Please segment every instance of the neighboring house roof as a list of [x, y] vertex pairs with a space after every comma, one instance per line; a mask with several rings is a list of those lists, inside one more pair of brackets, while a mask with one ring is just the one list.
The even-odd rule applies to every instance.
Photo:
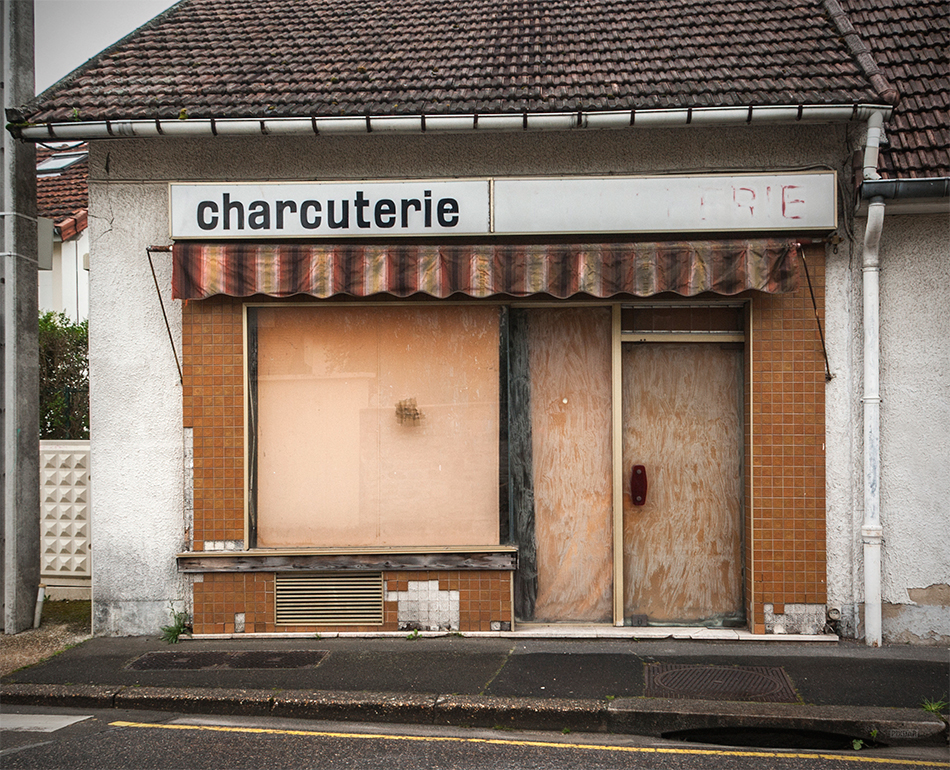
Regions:
[[886, 125], [886, 134], [889, 144], [881, 153], [881, 173], [888, 178], [950, 177], [950, 125], [947, 120], [950, 109], [950, 83], [947, 54], [950, 49], [950, 17], [946, 0], [841, 0], [855, 27], [868, 44], [890, 83], [898, 89], [900, 96], [898, 106]]
[[[39, 216], [52, 219], [63, 240], [68, 240], [84, 230], [87, 225], [88, 191], [88, 149], [85, 143], [64, 146], [38, 145], [36, 151], [37, 167], [37, 212]], [[43, 167], [60, 165], [65, 167], [46, 171]], [[57, 159], [63, 163], [57, 164]]]
[[855, 34], [850, 33], [835, 0], [467, 0], [184, 0], [50, 88], [23, 111], [33, 123], [190, 117], [243, 118], [546, 112], [764, 105], [883, 104], [894, 97]]

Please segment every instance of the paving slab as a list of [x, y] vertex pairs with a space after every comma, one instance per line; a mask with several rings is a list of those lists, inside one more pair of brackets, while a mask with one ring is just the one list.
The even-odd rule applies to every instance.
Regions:
[[564, 653], [554, 652], [519, 652], [514, 653], [485, 690], [486, 694], [505, 697], [528, 696], [559, 698], [588, 698], [604, 700], [609, 697], [642, 696], [644, 688], [643, 659], [637, 654], [609, 652]]

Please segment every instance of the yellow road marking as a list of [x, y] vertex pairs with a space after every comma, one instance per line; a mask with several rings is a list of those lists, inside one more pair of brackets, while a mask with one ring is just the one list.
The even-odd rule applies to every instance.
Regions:
[[321, 737], [352, 739], [483, 744], [503, 746], [553, 748], [614, 752], [767, 758], [819, 759], [925, 767], [950, 767], [950, 763], [890, 758], [833, 754], [673, 748], [613, 746], [609, 745], [540, 741], [439, 736], [421, 736], [367, 733], [352, 733], [224, 726], [144, 723], [117, 721], [109, 724], [116, 727], [225, 732], [252, 734]]

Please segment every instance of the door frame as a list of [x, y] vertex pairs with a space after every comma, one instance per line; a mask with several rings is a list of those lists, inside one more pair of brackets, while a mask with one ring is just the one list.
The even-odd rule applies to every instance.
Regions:
[[[622, 345], [626, 342], [679, 342], [723, 342], [743, 343], [748, 356], [750, 352], [751, 327], [750, 320], [751, 298], [729, 301], [681, 302], [612, 303], [611, 358], [612, 442], [612, 491], [613, 625], [621, 628], [624, 624], [624, 555], [623, 532], [623, 454]], [[622, 311], [625, 306], [640, 308], [657, 307], [683, 307], [689, 305], [742, 307], [745, 332], [623, 332], [622, 327]], [[740, 437], [747, 474], [751, 472], [751, 458], [743, 437]], [[751, 392], [746, 394], [750, 407], [746, 420], [751, 420]], [[743, 386], [748, 389], [748, 372], [742, 378]], [[740, 514], [740, 521], [745, 518], [743, 510]], [[751, 501], [745, 500], [743, 505], [748, 506]]]

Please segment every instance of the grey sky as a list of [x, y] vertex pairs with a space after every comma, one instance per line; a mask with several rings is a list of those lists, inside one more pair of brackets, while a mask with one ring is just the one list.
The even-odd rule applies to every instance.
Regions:
[[177, 0], [34, 0], [35, 16], [35, 76], [37, 93], [41, 92], [108, 46], [120, 39], [172, 5]]

